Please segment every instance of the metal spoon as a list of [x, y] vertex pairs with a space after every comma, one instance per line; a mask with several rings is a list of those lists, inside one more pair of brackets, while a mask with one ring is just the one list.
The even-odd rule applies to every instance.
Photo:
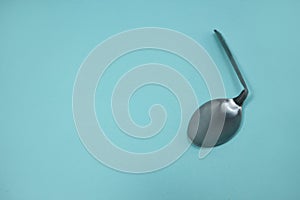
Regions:
[[242, 117], [242, 106], [248, 94], [248, 88], [235, 60], [234, 59], [231, 52], [222, 35], [219, 31], [215, 30], [214, 31], [217, 37], [224, 49], [240, 81], [244, 88], [243, 90], [237, 97], [229, 99], [215, 99], [207, 102], [198, 108], [193, 115], [189, 123], [188, 130], [188, 135], [191, 140], [195, 145], [199, 146], [208, 147], [212, 147], [224, 144], [236, 135], [238, 129], [239, 129]]

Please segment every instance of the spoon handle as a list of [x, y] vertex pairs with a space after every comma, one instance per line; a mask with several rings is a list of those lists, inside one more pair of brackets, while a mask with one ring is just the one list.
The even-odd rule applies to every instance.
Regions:
[[217, 30], [214, 30], [214, 31], [216, 35], [223, 47], [234, 69], [240, 81], [244, 88], [244, 89], [239, 96], [234, 99], [239, 105], [242, 105], [248, 94], [248, 88], [244, 79], [234, 58], [224, 38], [221, 33]]

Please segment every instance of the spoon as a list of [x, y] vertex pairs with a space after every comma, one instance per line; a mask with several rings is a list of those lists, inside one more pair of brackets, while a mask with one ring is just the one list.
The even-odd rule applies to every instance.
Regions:
[[237, 97], [233, 98], [227, 98], [215, 99], [207, 102], [198, 108], [194, 113], [189, 123], [188, 130], [188, 136], [195, 145], [199, 146], [208, 147], [212, 147], [221, 145], [227, 142], [235, 136], [240, 126], [242, 117], [242, 107], [243, 103], [247, 97], [248, 93], [248, 88], [236, 62], [233, 57], [231, 52], [225, 40], [220, 32], [216, 30], [213, 30], [224, 49], [244, 89], [242, 91]]

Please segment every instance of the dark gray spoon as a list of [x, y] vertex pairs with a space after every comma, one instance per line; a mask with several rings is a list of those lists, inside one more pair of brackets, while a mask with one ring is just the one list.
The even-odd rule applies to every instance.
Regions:
[[237, 131], [240, 127], [242, 116], [242, 105], [248, 94], [248, 89], [244, 79], [235, 61], [229, 48], [220, 32], [216, 30], [214, 30], [217, 37], [224, 49], [240, 81], [244, 88], [242, 92], [236, 97], [231, 99], [215, 99], [207, 102], [198, 108], [193, 115], [189, 123], [188, 130], [188, 135], [192, 142], [197, 146], [210, 147], [221, 145], [227, 142], [236, 135]]

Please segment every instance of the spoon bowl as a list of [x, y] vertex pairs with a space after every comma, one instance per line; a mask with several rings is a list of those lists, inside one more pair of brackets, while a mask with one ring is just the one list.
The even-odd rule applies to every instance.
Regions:
[[236, 104], [233, 99], [216, 99], [207, 102], [197, 109], [194, 113], [189, 123], [188, 130], [188, 136], [194, 144], [198, 146], [209, 147], [218, 146], [227, 142], [235, 136], [240, 126], [242, 118], [242, 107]]

